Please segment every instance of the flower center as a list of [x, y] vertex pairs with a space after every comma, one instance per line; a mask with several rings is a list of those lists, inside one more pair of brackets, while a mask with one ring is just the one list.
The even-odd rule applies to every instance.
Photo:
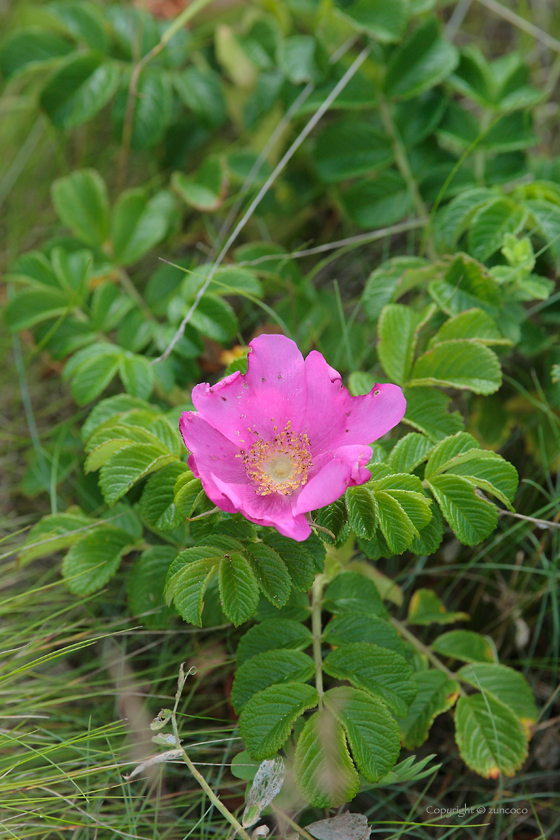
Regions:
[[260, 495], [264, 496], [276, 493], [287, 497], [307, 482], [307, 474], [312, 465], [311, 455], [309, 451], [309, 441], [306, 434], [295, 435], [291, 430], [289, 421], [286, 428], [271, 441], [257, 440], [247, 453], [242, 453], [244, 464], [249, 478], [257, 485], [256, 492]]

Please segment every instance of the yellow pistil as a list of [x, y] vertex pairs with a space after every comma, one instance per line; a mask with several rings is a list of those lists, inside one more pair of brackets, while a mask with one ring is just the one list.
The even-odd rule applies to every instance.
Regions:
[[295, 435], [290, 428], [291, 424], [289, 421], [286, 428], [271, 441], [257, 440], [246, 454], [242, 452], [244, 464], [249, 478], [257, 485], [256, 491], [259, 495], [264, 496], [276, 493], [287, 497], [307, 482], [307, 475], [312, 465], [307, 434]]

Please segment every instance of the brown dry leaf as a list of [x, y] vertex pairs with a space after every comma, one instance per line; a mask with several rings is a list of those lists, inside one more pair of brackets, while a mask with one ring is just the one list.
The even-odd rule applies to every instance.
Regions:
[[364, 815], [347, 812], [338, 816], [331, 818], [315, 822], [306, 826], [306, 830], [318, 840], [366, 840], [370, 837], [371, 831], [368, 825], [368, 820]]

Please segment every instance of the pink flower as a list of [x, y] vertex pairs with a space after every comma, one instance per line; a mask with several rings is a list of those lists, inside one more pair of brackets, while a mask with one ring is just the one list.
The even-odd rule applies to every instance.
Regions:
[[310, 527], [305, 514], [336, 501], [348, 487], [365, 483], [372, 477], [365, 466], [372, 456], [368, 444], [385, 434], [403, 418], [406, 404], [401, 388], [391, 384], [376, 385], [369, 394], [354, 397], [342, 386], [340, 374], [330, 366], [319, 352], [313, 351], [304, 359], [295, 342], [281, 335], [261, 335], [250, 343], [247, 374], [235, 372], [213, 386], [199, 384], [193, 390], [192, 399], [197, 411], [183, 413], [179, 426], [189, 453], [188, 463], [195, 476], [200, 477], [207, 496], [221, 509], [230, 513], [240, 512], [257, 525], [273, 526], [281, 533], [300, 542], [310, 535]]

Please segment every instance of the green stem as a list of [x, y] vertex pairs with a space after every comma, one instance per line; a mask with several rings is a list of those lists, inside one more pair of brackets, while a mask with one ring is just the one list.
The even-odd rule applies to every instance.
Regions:
[[[475, 177], [477, 185], [483, 187], [485, 184], [485, 176], [486, 154], [485, 149], [479, 146], [475, 154], [474, 159]], [[492, 123], [492, 115], [490, 111], [486, 110], [482, 113], [481, 124], [481, 132], [484, 136]]]
[[140, 293], [125, 270], [119, 268], [118, 273], [120, 282], [123, 288], [139, 307], [146, 320], [156, 321], [156, 319]]
[[[420, 218], [425, 218], [429, 215], [426, 206], [423, 200], [412, 172], [404, 144], [392, 116], [391, 111], [386, 101], [380, 93], [378, 100], [380, 115], [384, 126], [391, 139], [396, 163], [399, 171], [406, 183], [416, 211]], [[427, 242], [427, 251], [431, 259], [435, 259], [436, 252], [430, 235]]]
[[[432, 665], [445, 673], [449, 678], [457, 682], [457, 675], [445, 666], [431, 650], [431, 649], [419, 640], [406, 626], [403, 622], [391, 617], [390, 620], [393, 625], [403, 637], [409, 641], [418, 651], [426, 656]], [[461, 696], [464, 696], [464, 691], [460, 689]]]
[[322, 709], [322, 700], [324, 692], [322, 667], [323, 667], [321, 644], [322, 633], [321, 616], [323, 597], [324, 575], [317, 575], [312, 588], [312, 610], [311, 614], [312, 620], [313, 651], [313, 655], [315, 666], [315, 680], [317, 692], [319, 696], [319, 708]]

